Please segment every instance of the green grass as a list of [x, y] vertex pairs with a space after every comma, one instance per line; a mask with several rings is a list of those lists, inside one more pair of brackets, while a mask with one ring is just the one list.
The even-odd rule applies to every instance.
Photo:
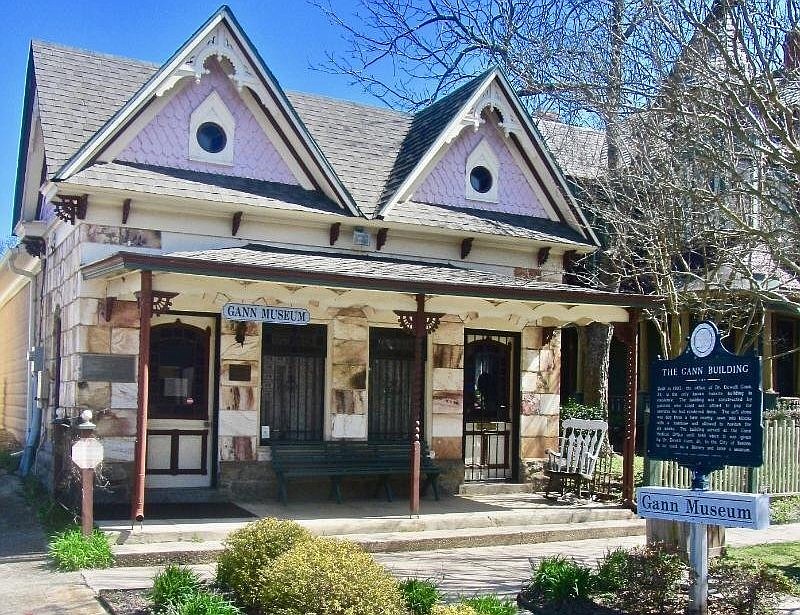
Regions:
[[[781, 571], [796, 584], [800, 584], [800, 542], [787, 542], [781, 543], [768, 544], [734, 548], [729, 548], [726, 553], [726, 557], [747, 562], [752, 561], [758, 561], [771, 568]], [[800, 594], [800, 585], [798, 585], [795, 594]]]
[[107, 536], [97, 529], [89, 536], [84, 536], [79, 528], [70, 528], [54, 536], [49, 545], [49, 554], [58, 569], [64, 571], [72, 571], [87, 568], [102, 568], [110, 566], [113, 562], [110, 545]]
[[60, 533], [76, 526], [79, 520], [78, 516], [51, 497], [50, 494], [36, 477], [29, 475], [23, 481], [23, 494], [28, 505], [33, 508], [45, 532], [49, 536]]
[[414, 615], [429, 615], [433, 606], [442, 600], [443, 596], [433, 581], [416, 579], [409, 579], [400, 583], [400, 589], [405, 599], [407, 608]]
[[480, 615], [516, 615], [518, 612], [517, 606], [513, 601], [499, 598], [493, 595], [483, 595], [465, 599], [461, 602], [470, 606]]

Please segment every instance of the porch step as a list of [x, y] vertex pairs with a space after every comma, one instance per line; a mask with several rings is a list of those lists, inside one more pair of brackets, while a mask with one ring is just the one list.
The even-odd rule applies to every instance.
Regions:
[[532, 493], [532, 486], [529, 482], [524, 484], [503, 482], [496, 482], [464, 483], [459, 486], [459, 495], [473, 496], [480, 495], [517, 494], [528, 493]]
[[[335, 536], [441, 531], [456, 531], [493, 528], [566, 524], [574, 525], [590, 522], [636, 520], [636, 515], [624, 507], [590, 504], [585, 506], [553, 506], [492, 510], [490, 506], [482, 512], [453, 512], [437, 514], [427, 514], [414, 518], [404, 515], [392, 515], [372, 517], [309, 518], [298, 508], [297, 514], [275, 515], [292, 518], [316, 535]], [[112, 536], [114, 542], [121, 545], [175, 542], [181, 543], [222, 541], [232, 532], [247, 524], [242, 521], [192, 521], [182, 522], [177, 520], [170, 522], [150, 522], [132, 529], [129, 523], [122, 524], [118, 522], [100, 523], [101, 529]], [[259, 516], [271, 516], [263, 513]]]
[[[611, 538], [645, 534], [645, 520], [636, 519], [563, 523], [496, 527], [464, 528], [457, 530], [438, 530], [334, 535], [335, 537], [354, 541], [372, 553], [427, 550], [539, 543], [596, 538]], [[165, 542], [115, 545], [113, 549], [116, 566], [163, 565], [169, 563], [194, 564], [215, 562], [222, 549], [222, 541], [194, 542], [174, 542]]]

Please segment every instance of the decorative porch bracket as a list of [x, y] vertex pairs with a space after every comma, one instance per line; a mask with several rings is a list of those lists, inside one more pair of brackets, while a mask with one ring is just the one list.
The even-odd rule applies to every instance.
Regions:
[[59, 195], [59, 200], [53, 201], [55, 209], [55, 215], [60, 219], [73, 225], [76, 223], [76, 219], [84, 220], [86, 216], [88, 204], [88, 195], [84, 194], [79, 196]]
[[[162, 315], [172, 307], [172, 300], [180, 293], [174, 292], [161, 291], [155, 290], [151, 290], [149, 294], [151, 301], [151, 310], [153, 315]], [[141, 312], [141, 297], [143, 296], [141, 292], [138, 291], [134, 293]]]
[[415, 335], [414, 354], [414, 374], [412, 386], [411, 451], [410, 513], [415, 516], [419, 514], [419, 504], [420, 458], [421, 452], [420, 431], [422, 408], [421, 409], [422, 390], [424, 379], [423, 346], [426, 336], [438, 328], [442, 313], [425, 313], [425, 294], [416, 294], [417, 310], [412, 312], [408, 311], [395, 311], [401, 328]]
[[638, 388], [638, 342], [639, 322], [641, 310], [633, 308], [628, 308], [629, 319], [627, 323], [617, 323], [614, 327], [614, 334], [627, 348], [626, 393], [625, 437], [623, 448], [623, 504], [632, 508], [634, 504], [634, 463], [636, 440], [637, 408]]

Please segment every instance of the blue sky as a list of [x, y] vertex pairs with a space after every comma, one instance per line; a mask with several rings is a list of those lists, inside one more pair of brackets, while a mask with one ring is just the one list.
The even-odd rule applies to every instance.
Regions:
[[[3, 18], [0, 28], [0, 53], [5, 67], [0, 73], [0, 89], [6, 93], [0, 109], [0, 237], [10, 233], [11, 217], [19, 142], [26, 64], [30, 39], [37, 39], [160, 63], [167, 59], [223, 2], [206, 0], [94, 0], [0, 0]], [[350, 85], [347, 78], [309, 69], [324, 61], [326, 52], [344, 49], [339, 31], [329, 24], [321, 11], [302, 0], [228, 0], [228, 4], [284, 88], [317, 93], [343, 98], [377, 103], [356, 85]], [[355, 0], [332, 0], [337, 11], [352, 13], [355, 8]]]

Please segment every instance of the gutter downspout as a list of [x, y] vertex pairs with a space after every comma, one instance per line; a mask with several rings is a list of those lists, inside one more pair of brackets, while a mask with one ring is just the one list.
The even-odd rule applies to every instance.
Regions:
[[[27, 434], [24, 451], [19, 467], [20, 476], [25, 476], [30, 472], [41, 433], [41, 410], [35, 398], [36, 392], [36, 383], [29, 368], [27, 378]], [[25, 277], [30, 280], [28, 331], [28, 350], [36, 345], [34, 340], [35, 332], [35, 310], [37, 289], [35, 284], [36, 274], [26, 271], [17, 267], [14, 262], [15, 256], [20, 252], [17, 245], [12, 251], [7, 262], [9, 270], [16, 275]]]

